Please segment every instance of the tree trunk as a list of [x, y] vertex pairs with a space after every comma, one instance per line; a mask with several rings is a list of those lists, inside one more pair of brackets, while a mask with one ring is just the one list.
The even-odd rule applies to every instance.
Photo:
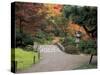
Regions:
[[91, 37], [89, 31], [84, 24], [83, 27], [88, 35]]
[[[21, 35], [22, 36], [23, 30], [22, 19], [20, 17], [20, 27], [19, 27]], [[22, 46], [22, 38], [20, 40], [20, 46]]]
[[83, 27], [88, 35], [93, 38], [96, 38], [97, 36], [97, 27], [96, 27], [93, 29], [89, 31], [84, 24]]

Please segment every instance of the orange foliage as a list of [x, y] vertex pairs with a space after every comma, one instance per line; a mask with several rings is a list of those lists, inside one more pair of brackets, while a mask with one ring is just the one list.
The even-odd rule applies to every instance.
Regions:
[[57, 16], [61, 14], [61, 12], [60, 12], [62, 8], [62, 5], [56, 4], [44, 4], [44, 5], [47, 9], [46, 13], [47, 12], [48, 13], [48, 17], [51, 16]]
[[75, 24], [71, 22], [70, 21], [67, 28], [67, 32], [72, 36], [74, 36], [76, 31], [81, 31], [82, 33], [82, 39], [87, 40], [90, 38], [89, 35], [88, 35], [83, 27], [77, 24]]
[[61, 8], [62, 10], [62, 5], [60, 5], [56, 4], [55, 6], [54, 4], [54, 8], [53, 6], [55, 14], [60, 14]]

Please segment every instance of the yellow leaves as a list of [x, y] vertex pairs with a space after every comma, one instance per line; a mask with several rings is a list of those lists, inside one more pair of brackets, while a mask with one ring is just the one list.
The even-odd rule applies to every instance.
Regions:
[[44, 6], [48, 9], [46, 10], [47, 14], [48, 17], [53, 16], [53, 17], [56, 16], [61, 15], [60, 11], [61, 9], [60, 5], [58, 8], [57, 5], [58, 4], [44, 4]]

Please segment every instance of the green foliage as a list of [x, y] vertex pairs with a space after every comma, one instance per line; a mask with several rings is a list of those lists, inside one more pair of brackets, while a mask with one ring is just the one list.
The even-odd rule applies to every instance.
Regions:
[[94, 40], [90, 40], [86, 41], [81, 40], [79, 44], [79, 47], [82, 53], [91, 54], [97, 54], [96, 45], [95, 41]]
[[61, 41], [63, 41], [62, 44], [64, 46], [65, 50], [66, 53], [73, 54], [79, 54], [79, 50], [80, 49], [76, 48], [75, 38], [71, 36], [66, 36], [68, 37], [64, 37], [66, 38]]
[[52, 33], [56, 36], [65, 36], [65, 32], [64, 32], [67, 26], [67, 22], [68, 22], [66, 18], [62, 15], [60, 16], [51, 17], [47, 20], [49, 20], [49, 23], [50, 21], [53, 26], [53, 30]]
[[39, 30], [41, 31], [38, 31], [36, 35], [34, 37], [34, 41], [39, 43], [42, 44], [49, 44], [52, 40], [52, 36], [51, 36], [46, 32]]
[[80, 8], [82, 9], [77, 12], [83, 12], [80, 14], [76, 16], [80, 16], [78, 17], [74, 19], [73, 19], [75, 23], [77, 23], [83, 25], [87, 25], [87, 28], [88, 26], [91, 30], [92, 26], [96, 26], [97, 24], [97, 8], [95, 7], [88, 7], [84, 6], [86, 7]]
[[23, 45], [26, 45], [24, 46], [29, 45], [33, 45], [33, 40], [32, 36], [28, 35], [29, 34], [24, 34], [22, 39], [23, 43]]
[[70, 36], [66, 36], [68, 37], [65, 37], [64, 42], [62, 43], [64, 46], [71, 45], [75, 46], [75, 38]]
[[75, 37], [73, 37], [69, 36], [68, 38], [67, 36], [67, 41], [69, 45], [75, 45]]
[[69, 4], [68, 6], [65, 5], [62, 10], [63, 11], [63, 15], [68, 18], [71, 12], [72, 8]]
[[20, 33], [20, 32], [17, 28], [16, 30], [16, 47], [24, 47], [28, 45], [33, 45], [33, 40], [32, 36], [28, 35], [30, 34]]
[[61, 41], [63, 41], [62, 44], [65, 48], [65, 52], [67, 52], [72, 53], [70, 52], [74, 53], [75, 50], [76, 53], [80, 51], [82, 53], [88, 54], [92, 54], [96, 55], [97, 54], [96, 43], [95, 41], [90, 39], [91, 40], [83, 41], [85, 40], [80, 40], [79, 44], [78, 49], [76, 47], [75, 38], [70, 36], [68, 36], [63, 40]]
[[55, 16], [57, 17], [53, 17], [52, 19], [53, 21], [54, 19], [53, 24], [60, 26], [58, 25], [66, 25], [67, 21], [67, 19], [63, 16]]
[[16, 40], [17, 42], [22, 39], [22, 33], [19, 32], [19, 29], [16, 29]]
[[[66, 18], [68, 18], [74, 22], [75, 23], [86, 26], [88, 29], [93, 30], [97, 25], [97, 7], [93, 7], [85, 6], [83, 7], [79, 6], [81, 7], [77, 6], [64, 6], [63, 9], [63, 14], [64, 14]], [[94, 28], [93, 29], [93, 27], [94, 27]]]
[[[82, 6], [72, 6], [68, 5], [70, 6], [64, 6], [63, 8], [63, 12], [64, 16], [75, 23], [80, 25], [83, 26], [83, 27], [90, 37], [91, 36], [93, 38], [94, 36], [96, 38], [97, 33], [96, 35], [97, 27], [97, 7]], [[83, 41], [81, 40], [79, 44], [79, 49], [80, 47], [81, 52], [89, 54], [96, 54], [97, 53], [96, 50], [96, 44], [93, 40]], [[68, 40], [72, 42], [70, 39]], [[72, 44], [74, 43], [69, 43]], [[90, 34], [91, 32], [91, 35]]]

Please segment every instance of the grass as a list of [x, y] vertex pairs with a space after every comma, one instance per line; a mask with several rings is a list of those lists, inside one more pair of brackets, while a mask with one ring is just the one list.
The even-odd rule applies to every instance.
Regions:
[[[34, 61], [33, 61], [34, 59], [36, 64], [39, 60], [38, 57], [38, 53], [37, 52], [27, 51], [24, 50], [20, 48], [16, 48], [15, 51], [15, 59], [17, 62], [17, 69], [24, 69], [30, 67], [33, 63], [34, 65]], [[35, 60], [34, 58], [35, 56]]]
[[81, 65], [78, 67], [74, 69], [96, 69], [97, 68], [97, 64], [85, 64]]

